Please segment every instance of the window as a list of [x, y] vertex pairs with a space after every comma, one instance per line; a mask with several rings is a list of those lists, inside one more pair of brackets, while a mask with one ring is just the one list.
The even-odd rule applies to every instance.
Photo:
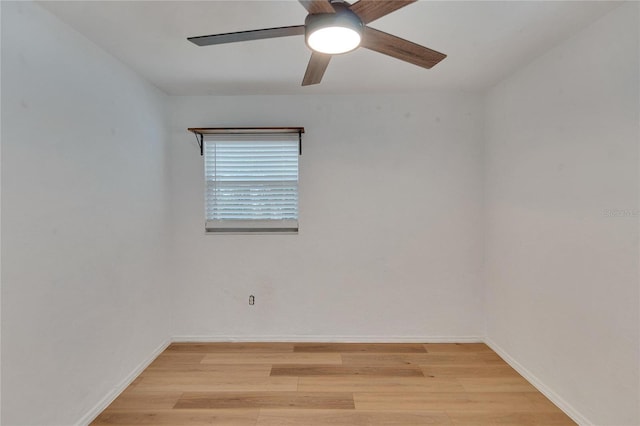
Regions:
[[[298, 232], [298, 158], [300, 150], [300, 136], [303, 130], [296, 128], [275, 132], [273, 129], [267, 133], [258, 128], [249, 133], [223, 133], [203, 134], [201, 140], [204, 155], [206, 232]], [[249, 131], [249, 129], [233, 129], [235, 131]], [[228, 132], [232, 129], [224, 129]]]

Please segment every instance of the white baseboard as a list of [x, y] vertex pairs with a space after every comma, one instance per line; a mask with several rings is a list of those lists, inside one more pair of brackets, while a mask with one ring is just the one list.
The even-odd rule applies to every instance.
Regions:
[[593, 426], [593, 423], [591, 422], [570, 404], [544, 384], [544, 383], [512, 357], [491, 339], [485, 337], [484, 341], [488, 346], [508, 363], [513, 368], [528, 381], [538, 390], [580, 426]]
[[166, 340], [159, 346], [143, 361], [130, 373], [113, 389], [75, 424], [79, 426], [84, 426], [88, 425], [109, 405], [141, 374], [143, 370], [149, 366], [153, 360], [169, 346], [171, 340]]
[[171, 342], [198, 342], [202, 343], [207, 342], [308, 342], [335, 343], [480, 343], [484, 341], [483, 337], [477, 336], [407, 336], [403, 337], [379, 336], [311, 335], [272, 335], [268, 336], [262, 335], [258, 336], [246, 335], [248, 336], [226, 335], [188, 335], [186, 336], [174, 336]]

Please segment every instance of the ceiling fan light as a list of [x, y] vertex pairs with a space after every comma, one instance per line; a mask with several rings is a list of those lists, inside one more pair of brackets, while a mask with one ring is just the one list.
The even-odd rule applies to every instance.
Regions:
[[312, 14], [308, 15], [305, 21], [306, 37], [305, 37], [308, 47], [314, 51], [327, 54], [339, 54], [348, 52], [353, 50], [360, 45], [364, 25], [358, 16], [342, 3], [334, 2], [332, 4], [336, 13], [332, 13]]
[[315, 51], [328, 54], [339, 54], [348, 52], [353, 50], [359, 46], [361, 41], [361, 36], [359, 32], [349, 27], [335, 26], [318, 28], [307, 36], [307, 43], [310, 48]]

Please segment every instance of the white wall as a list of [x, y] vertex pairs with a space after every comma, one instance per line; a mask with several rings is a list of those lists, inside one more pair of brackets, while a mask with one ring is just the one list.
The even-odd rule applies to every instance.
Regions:
[[2, 425], [69, 425], [78, 421], [115, 388], [169, 337], [164, 267], [168, 248], [165, 157], [166, 121], [166, 97], [107, 54], [35, 4], [2, 2], [2, 371]]
[[639, 130], [638, 3], [630, 3], [618, 8], [492, 89], [487, 98], [486, 193], [487, 234], [486, 239], [486, 300], [487, 336], [492, 344], [524, 368], [559, 399], [570, 413], [584, 424], [613, 425], [639, 425], [639, 343], [638, 156]]
[[[421, 95], [210, 97], [172, 97], [172, 143], [170, 152], [175, 233], [173, 242], [177, 287], [172, 335], [210, 338], [324, 340], [420, 340], [477, 338], [483, 334], [481, 269], [482, 233], [481, 200], [482, 114], [479, 94], [431, 93]], [[305, 126], [300, 172], [300, 233], [296, 235], [204, 235], [202, 160], [193, 135], [187, 132], [186, 127], [273, 126]], [[248, 306], [249, 294], [256, 295], [256, 306]]]

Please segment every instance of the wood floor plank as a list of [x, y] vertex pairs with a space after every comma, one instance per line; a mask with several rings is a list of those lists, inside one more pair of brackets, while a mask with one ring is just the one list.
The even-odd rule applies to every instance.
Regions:
[[354, 393], [354, 399], [357, 410], [414, 410], [453, 411], [457, 412], [472, 411], [519, 412], [535, 411], [534, 404], [522, 393], [439, 393], [435, 392], [429, 393]]
[[191, 409], [203, 408], [209, 409], [244, 408], [280, 408], [323, 409], [354, 409], [353, 395], [349, 393], [334, 393], [324, 392], [320, 393], [298, 392], [273, 392], [237, 393], [227, 392], [223, 393], [207, 392], [185, 392], [179, 399], [173, 408], [178, 409], [186, 408]]
[[128, 388], [110, 404], [107, 410], [112, 411], [147, 410], [155, 410], [170, 409], [174, 406], [181, 396], [183, 392], [142, 392], [138, 391], [134, 388]]
[[256, 377], [264, 377], [269, 375], [272, 364], [268, 363], [264, 364], [206, 364], [198, 363], [196, 364], [182, 364], [159, 366], [150, 366], [142, 373], [145, 375], [151, 373], [155, 374], [188, 373], [190, 372], [195, 373], [201, 372], [204, 374], [208, 373], [215, 374], [225, 374], [230, 376], [237, 375]]
[[223, 353], [207, 354], [200, 363], [204, 364], [303, 364], [341, 364], [342, 360], [339, 353], [295, 353]]
[[482, 378], [457, 378], [457, 381], [461, 384], [465, 391], [472, 392], [538, 392], [537, 389], [522, 377], [484, 377]]
[[516, 413], [499, 413], [477, 412], [449, 412], [447, 413], [453, 425], [458, 426], [566, 426], [577, 425], [567, 415], [559, 411], [551, 413], [526, 412]]
[[205, 355], [205, 353], [188, 353], [190, 352], [172, 353], [165, 351], [158, 356], [148, 367], [149, 368], [164, 367], [168, 366], [173, 367], [180, 365], [186, 365], [197, 364], [201, 362]]
[[434, 353], [428, 353], [423, 365], [448, 365], [452, 366], [459, 365], [463, 366], [492, 365], [507, 365], [498, 355], [492, 352], [462, 352], [458, 353], [436, 352]]
[[182, 364], [172, 368], [149, 368], [143, 372], [142, 377], [174, 377], [180, 375], [195, 377], [195, 376], [210, 377], [216, 376], [229, 377], [269, 377], [272, 364], [230, 364], [226, 365], [222, 364]]
[[411, 393], [378, 393], [354, 392], [354, 401], [357, 410], [389, 411], [393, 410], [412, 411], [416, 410], [441, 412], [462, 407], [469, 403], [469, 399], [466, 393], [443, 393], [437, 392], [425, 393], [421, 392]]
[[182, 352], [213, 353], [236, 352], [251, 353], [269, 353], [292, 352], [294, 343], [267, 343], [245, 342], [215, 342], [213, 343], [172, 343], [165, 351], [169, 353]]
[[428, 353], [382, 353], [371, 352], [367, 353], [342, 353], [342, 365], [367, 366], [385, 366], [389, 367], [425, 364], [429, 361]]
[[401, 353], [397, 354], [393, 353], [346, 353], [342, 354], [343, 365], [391, 366], [406, 365], [448, 365], [452, 366], [459, 365], [474, 366], [481, 365], [507, 365], [497, 354], [490, 352], [472, 352], [450, 353], [444, 353], [413, 353], [405, 354]]
[[452, 425], [451, 421], [447, 414], [443, 412], [380, 412], [344, 410], [260, 410], [257, 426], [384, 426], [413, 426], [436, 425]]
[[462, 352], [493, 352], [486, 344], [482, 343], [437, 343], [435, 344], [432, 343], [428, 344], [423, 344], [424, 347], [428, 353], [445, 352], [461, 353]]
[[454, 378], [439, 379], [435, 378], [411, 377], [382, 377], [358, 376], [312, 377], [300, 377], [298, 380], [298, 390], [305, 392], [407, 392], [464, 392], [462, 385]]
[[271, 372], [271, 376], [295, 376], [299, 377], [312, 376], [363, 376], [386, 377], [424, 377], [422, 370], [416, 366], [390, 367], [372, 367], [350, 366], [343, 366], [339, 365], [333, 366], [316, 366], [281, 365], [272, 367]]
[[139, 426], [143, 425], [156, 426], [209, 426], [213, 425], [220, 426], [254, 426], [258, 418], [259, 410], [172, 410], [124, 412], [106, 412], [100, 415], [91, 425], [94, 426], [105, 426], [109, 425], [120, 426]]
[[202, 364], [182, 365], [173, 370], [166, 369], [160, 370], [150, 368], [143, 376], [149, 376], [153, 375], [158, 376], [166, 375], [168, 377], [179, 374], [187, 374], [209, 376], [222, 375], [232, 377], [236, 376], [249, 377], [264, 377], [268, 376], [271, 369], [272, 364], [268, 363], [260, 364], [208, 364], [200, 363]]
[[146, 377], [135, 387], [135, 391], [158, 392], [254, 392], [279, 391], [294, 391], [298, 390], [298, 377], [263, 377], [257, 378], [237, 376], [231, 377], [222, 377], [218, 376], [210, 377], [199, 375], [179, 375], [172, 377], [165, 377], [161, 376], [151, 377]]
[[400, 343], [388, 343], [380, 344], [358, 343], [298, 343], [294, 345], [294, 352], [320, 352], [324, 353], [329, 352], [340, 353], [363, 352], [388, 353], [422, 353], [427, 352], [423, 344]]
[[466, 366], [426, 366], [422, 365], [421, 367], [425, 377], [446, 377], [469, 378], [509, 377], [521, 377], [514, 369], [507, 365]]

